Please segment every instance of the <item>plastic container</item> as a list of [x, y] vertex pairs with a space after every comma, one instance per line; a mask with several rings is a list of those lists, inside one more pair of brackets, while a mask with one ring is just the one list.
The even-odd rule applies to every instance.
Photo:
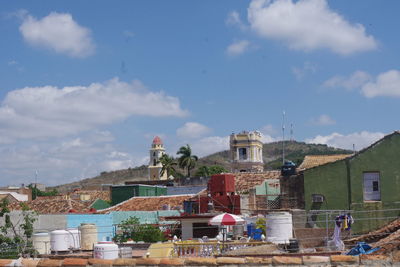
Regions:
[[70, 247], [70, 234], [68, 231], [64, 230], [55, 230], [50, 233], [50, 247], [51, 251], [56, 251], [54, 252], [63, 251], [69, 251]]
[[120, 247], [119, 250], [119, 257], [122, 258], [132, 258], [132, 247]]
[[84, 250], [93, 250], [93, 247], [96, 243], [97, 245], [97, 228], [95, 224], [86, 223], [82, 223], [80, 227], [80, 233], [81, 237], [80, 241], [81, 249]]
[[48, 233], [36, 233], [32, 235], [33, 247], [37, 250], [39, 254], [50, 254], [50, 234]]
[[81, 236], [80, 235], [80, 231], [76, 228], [70, 228], [66, 230], [66, 231], [70, 233], [70, 247], [75, 250], [80, 249], [80, 240]]
[[266, 217], [267, 224], [266, 231], [266, 235], [267, 241], [272, 242], [276, 244], [285, 244], [289, 243], [289, 241], [293, 236], [293, 232], [292, 215], [288, 212], [270, 212]]
[[112, 242], [102, 241], [104, 242], [100, 242], [95, 245], [94, 246], [94, 258], [101, 259], [110, 259], [108, 260], [117, 259], [119, 256], [119, 250], [118, 245]]

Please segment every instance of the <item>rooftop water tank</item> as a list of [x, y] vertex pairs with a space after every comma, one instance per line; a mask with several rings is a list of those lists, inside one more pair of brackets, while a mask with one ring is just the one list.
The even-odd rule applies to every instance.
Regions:
[[114, 244], [116, 243], [105, 241], [101, 242], [99, 242], [95, 245], [94, 246], [94, 258], [103, 259], [110, 259], [108, 260], [117, 259], [119, 256], [119, 250], [118, 245]]
[[272, 242], [276, 244], [282, 244], [289, 243], [289, 240], [293, 237], [293, 233], [292, 216], [289, 212], [270, 212], [266, 217], [266, 235], [267, 241]]
[[132, 247], [120, 247], [119, 250], [119, 257], [122, 258], [132, 258]]
[[80, 249], [80, 240], [81, 236], [80, 235], [80, 231], [76, 228], [68, 228], [66, 231], [70, 233], [70, 246], [71, 248], [76, 250]]
[[80, 227], [81, 239], [81, 249], [84, 250], [93, 250], [93, 246], [97, 243], [97, 228], [95, 224], [87, 223], [82, 223]]
[[39, 254], [50, 254], [50, 234], [46, 232], [47, 233], [43, 232], [44, 233], [37, 233], [33, 234], [32, 238], [33, 244], [34, 249], [38, 251]]
[[70, 234], [68, 231], [64, 230], [55, 230], [50, 233], [50, 247], [51, 251], [56, 251], [54, 252], [63, 251], [69, 251], [70, 245]]

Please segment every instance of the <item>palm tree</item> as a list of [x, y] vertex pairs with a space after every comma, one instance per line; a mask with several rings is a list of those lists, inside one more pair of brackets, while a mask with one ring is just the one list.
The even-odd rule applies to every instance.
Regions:
[[166, 171], [167, 175], [167, 176], [169, 179], [170, 175], [175, 175], [176, 172], [175, 167], [177, 164], [174, 158], [166, 154], [164, 154], [160, 157], [159, 161], [162, 165], [161, 174], [162, 177]]
[[199, 158], [195, 155], [192, 155], [192, 152], [190, 147], [188, 144], [185, 146], [180, 147], [180, 148], [177, 153], [177, 154], [181, 156], [178, 159], [178, 164], [180, 168], [187, 169], [187, 177], [190, 177], [190, 170], [194, 168], [198, 159]]

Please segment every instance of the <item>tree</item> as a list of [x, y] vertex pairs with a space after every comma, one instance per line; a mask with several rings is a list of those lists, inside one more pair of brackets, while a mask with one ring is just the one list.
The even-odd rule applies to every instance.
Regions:
[[149, 224], [140, 224], [139, 219], [132, 216], [127, 219], [121, 222], [119, 226], [119, 232], [114, 238], [115, 241], [120, 243], [125, 242], [130, 239], [134, 241], [142, 241], [150, 243], [154, 243], [160, 241], [165, 241], [165, 236], [163, 232], [159, 228]]
[[195, 176], [200, 177], [206, 177], [210, 176], [210, 172], [209, 167], [204, 165], [204, 166], [199, 167], [195, 174]]
[[180, 147], [180, 148], [177, 153], [177, 154], [181, 156], [178, 159], [178, 163], [179, 167], [187, 170], [187, 177], [190, 177], [190, 170], [194, 168], [198, 159], [199, 158], [195, 155], [192, 155], [192, 152], [190, 147], [188, 144], [185, 146]]
[[33, 224], [36, 219], [35, 214], [30, 211], [26, 204], [21, 203], [22, 211], [22, 223], [13, 223], [11, 219], [10, 212], [7, 199], [3, 199], [0, 205], [0, 217], [4, 218], [4, 224], [0, 228], [0, 258], [17, 258], [21, 256], [32, 255], [35, 253], [31, 239], [33, 234]]
[[54, 196], [58, 195], [58, 191], [55, 189], [54, 189], [51, 191], [43, 191], [39, 190], [36, 186], [29, 185], [28, 187], [32, 190], [32, 200], [36, 199], [39, 196]]
[[161, 162], [162, 166], [161, 172], [161, 176], [163, 176], [166, 171], [167, 174], [168, 179], [171, 176], [169, 175], [176, 176], [176, 171], [175, 167], [177, 164], [174, 158], [166, 154], [164, 154], [160, 157], [159, 161]]
[[214, 166], [210, 166], [209, 169], [210, 176], [213, 175], [217, 174], [226, 173], [229, 171], [227, 170], [222, 166], [218, 165], [212, 165]]

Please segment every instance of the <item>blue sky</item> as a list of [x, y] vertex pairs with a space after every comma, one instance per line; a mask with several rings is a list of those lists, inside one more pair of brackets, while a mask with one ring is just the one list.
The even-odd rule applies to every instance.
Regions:
[[229, 133], [256, 129], [263, 133], [265, 142], [281, 140], [282, 111], [286, 111], [286, 130], [293, 123], [295, 140], [313, 143], [322, 143], [337, 147], [360, 149], [398, 128], [398, 106], [400, 94], [399, 49], [400, 45], [398, 12], [400, 5], [399, 1], [339, 0], [211, 1], [41, 1], [40, 5], [31, 1], [7, 1], [2, 6], [0, 21], [1, 46], [0, 61], [0, 185], [6, 185], [33, 182], [37, 170], [39, 182], [54, 185], [94, 176], [101, 172], [147, 164], [149, 147], [154, 136], [158, 135], [163, 139], [168, 153], [174, 155], [181, 145], [190, 144], [195, 154], [202, 156], [228, 148]]

